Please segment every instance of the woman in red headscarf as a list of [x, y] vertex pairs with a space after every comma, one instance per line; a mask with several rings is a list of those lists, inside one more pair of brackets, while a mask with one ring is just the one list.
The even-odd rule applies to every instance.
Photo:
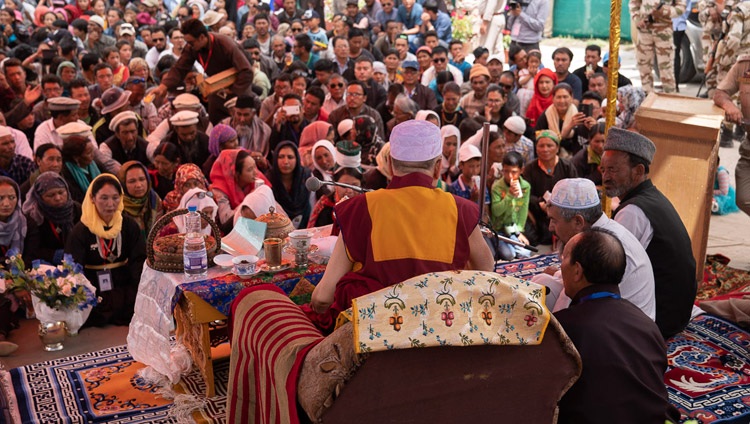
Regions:
[[534, 79], [534, 93], [532, 97], [526, 113], [527, 123], [527, 128], [535, 128], [537, 120], [553, 102], [553, 97], [552, 93], [553, 89], [558, 83], [558, 78], [554, 71], [546, 67], [538, 72]]
[[270, 187], [270, 183], [262, 173], [257, 170], [255, 162], [250, 153], [242, 149], [228, 149], [221, 151], [211, 170], [210, 177], [212, 183], [210, 188], [213, 194], [214, 199], [218, 206], [218, 223], [222, 231], [227, 234], [231, 231], [236, 208], [241, 205], [246, 195], [252, 192], [258, 183], [258, 178]]

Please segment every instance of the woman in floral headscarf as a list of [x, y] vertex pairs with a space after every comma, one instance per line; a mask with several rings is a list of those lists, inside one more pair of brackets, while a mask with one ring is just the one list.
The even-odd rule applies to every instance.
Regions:
[[95, 178], [88, 188], [82, 207], [81, 221], [76, 224], [66, 242], [65, 252], [70, 253], [76, 263], [84, 265], [84, 275], [97, 289], [97, 294], [103, 300], [93, 308], [85, 325], [103, 326], [108, 324], [121, 325], [128, 325], [132, 317], [141, 274], [146, 255], [145, 241], [138, 225], [132, 218], [123, 214], [123, 189], [116, 177], [110, 174], [102, 174]]
[[209, 138], [209, 146], [208, 148], [211, 155], [209, 157], [202, 166], [203, 175], [210, 175], [212, 167], [222, 150], [231, 149], [236, 149], [238, 146], [238, 139], [237, 132], [230, 126], [223, 124], [219, 124], [212, 128]]
[[164, 212], [167, 213], [177, 209], [184, 193], [193, 188], [198, 187], [208, 191], [208, 184], [206, 179], [200, 168], [196, 165], [191, 163], [187, 163], [180, 166], [176, 171], [174, 185], [175, 189], [168, 193], [163, 202]]
[[137, 222], [145, 238], [163, 211], [162, 202], [158, 195], [153, 189], [147, 168], [138, 161], [128, 161], [122, 165], [118, 174], [118, 178], [124, 189], [124, 208], [123, 213], [132, 218]]
[[35, 259], [40, 259], [54, 265], [58, 265], [62, 262], [65, 243], [75, 223], [79, 221], [81, 216], [81, 206], [71, 198], [67, 183], [61, 175], [55, 172], [49, 171], [39, 175], [30, 190], [26, 201], [23, 205], [23, 211], [27, 219], [28, 227], [24, 245], [24, 262], [29, 263]]
[[221, 230], [226, 233], [231, 232], [236, 208], [241, 204], [246, 195], [255, 190], [257, 178], [263, 180], [265, 184], [269, 184], [265, 176], [257, 170], [255, 162], [248, 151], [240, 149], [222, 150], [211, 171], [210, 176], [212, 182], [211, 189], [218, 207], [218, 223]]

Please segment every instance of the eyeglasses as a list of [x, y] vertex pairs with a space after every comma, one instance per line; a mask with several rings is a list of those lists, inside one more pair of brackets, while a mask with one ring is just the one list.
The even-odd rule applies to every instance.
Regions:
[[329, 88], [340, 88], [344, 87], [344, 84], [342, 83], [338, 83], [340, 84], [331, 84], [330, 83]]
[[431, 61], [433, 61], [433, 63], [442, 63], [446, 62], [446, 58], [435, 58]]
[[356, 97], [362, 97], [366, 94], [361, 93], [357, 93], [347, 92], [347, 96]]
[[500, 84], [500, 86], [506, 90], [511, 90], [513, 88], [512, 85], [508, 84]]
[[294, 32], [300, 32], [304, 30], [301, 28], [291, 28], [291, 31]]
[[152, 41], [156, 42], [165, 41], [165, 38], [152, 38]]
[[132, 77], [127, 80], [127, 84], [141, 84], [146, 82], [147, 81], [143, 78], [139, 77]]

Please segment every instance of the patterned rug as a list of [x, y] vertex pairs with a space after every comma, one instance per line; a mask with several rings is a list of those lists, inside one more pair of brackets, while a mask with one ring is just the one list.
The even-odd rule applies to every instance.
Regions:
[[499, 274], [511, 276], [522, 279], [527, 279], [536, 274], [543, 272], [545, 268], [552, 265], [559, 266], [559, 259], [557, 253], [541, 255], [527, 259], [513, 261], [511, 262], [500, 262], [495, 264], [495, 272]]
[[686, 330], [668, 340], [668, 369], [664, 377], [671, 403], [678, 408], [684, 419], [694, 419], [701, 423], [750, 423], [750, 334], [732, 323], [710, 315], [701, 315], [692, 320]]
[[714, 255], [707, 255], [704, 271], [704, 278], [698, 287], [697, 300], [706, 300], [733, 292], [746, 292], [750, 291], [750, 272], [733, 268], [728, 266], [729, 258], [719, 254]]
[[[11, 412], [16, 412], [21, 423], [178, 423], [174, 414], [169, 415], [174, 403], [156, 394], [156, 386], [145, 384], [135, 373], [145, 366], [132, 360], [125, 345], [81, 355], [43, 362], [13, 369], [8, 372], [0, 372], [5, 387], [12, 385], [16, 402], [11, 398]], [[197, 423], [213, 423], [224, 422], [229, 363], [228, 358], [213, 362], [216, 379], [216, 397], [206, 400], [205, 408], [192, 414]], [[174, 388], [177, 393], [200, 394], [205, 393], [205, 384], [197, 370], [193, 370]]]

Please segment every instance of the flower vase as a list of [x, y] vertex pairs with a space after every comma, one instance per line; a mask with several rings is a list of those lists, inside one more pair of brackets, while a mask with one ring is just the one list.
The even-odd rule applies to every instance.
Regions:
[[40, 321], [38, 334], [43, 345], [45, 351], [58, 351], [63, 349], [63, 344], [66, 334], [66, 326], [64, 321], [52, 321], [50, 322]]
[[68, 336], [76, 336], [81, 327], [87, 319], [91, 311], [92, 307], [88, 306], [82, 309], [76, 307], [72, 307], [55, 309], [50, 307], [33, 295], [32, 296], [32, 301], [37, 318], [42, 322], [51, 322], [60, 321], [65, 322]]

